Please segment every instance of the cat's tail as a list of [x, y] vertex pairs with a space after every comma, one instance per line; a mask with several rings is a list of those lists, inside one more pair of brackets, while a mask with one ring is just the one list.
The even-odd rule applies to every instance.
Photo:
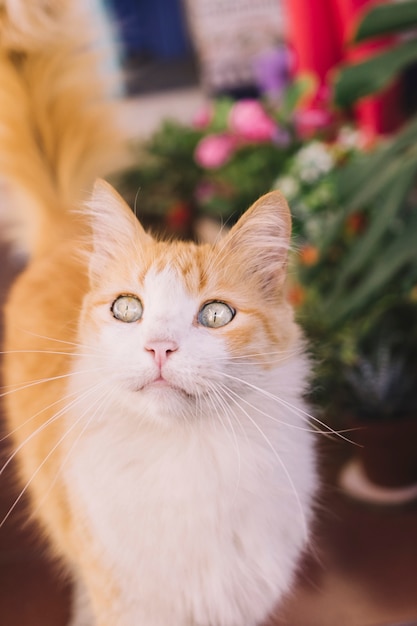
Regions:
[[39, 254], [48, 244], [54, 223], [63, 219], [62, 215], [81, 200], [89, 191], [96, 177], [115, 171], [124, 163], [126, 143], [121, 130], [119, 105], [115, 96], [122, 84], [116, 68], [114, 50], [99, 0], [0, 0], [0, 217], [3, 236], [13, 239], [26, 253]]

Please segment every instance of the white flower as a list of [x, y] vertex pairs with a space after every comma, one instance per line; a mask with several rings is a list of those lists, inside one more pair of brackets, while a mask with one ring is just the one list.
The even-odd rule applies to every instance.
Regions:
[[285, 197], [289, 198], [293, 198], [298, 194], [299, 190], [299, 183], [297, 179], [289, 175], [285, 175], [278, 178], [275, 182], [273, 186], [274, 189], [278, 189], [282, 192]]
[[331, 170], [334, 164], [334, 159], [328, 146], [321, 142], [315, 141], [300, 149], [295, 158], [295, 165], [299, 171], [299, 175], [301, 180], [307, 183], [313, 183]]
[[343, 126], [339, 131], [337, 138], [337, 143], [346, 149], [350, 149], [361, 148], [364, 143], [363, 134], [358, 130], [352, 128], [348, 126]]

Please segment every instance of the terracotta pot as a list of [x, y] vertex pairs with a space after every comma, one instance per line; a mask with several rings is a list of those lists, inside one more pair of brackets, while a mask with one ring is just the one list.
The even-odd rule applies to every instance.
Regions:
[[367, 478], [375, 485], [390, 488], [407, 487], [417, 483], [417, 416], [399, 419], [390, 421], [360, 422], [356, 420], [355, 429], [351, 434], [353, 439], [360, 445], [356, 452]]

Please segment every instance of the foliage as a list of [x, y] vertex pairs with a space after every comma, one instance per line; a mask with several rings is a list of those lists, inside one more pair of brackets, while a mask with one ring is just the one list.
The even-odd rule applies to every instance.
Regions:
[[[396, 418], [417, 412], [417, 206], [416, 183], [417, 161], [417, 119], [412, 119], [404, 128], [390, 139], [381, 140], [373, 150], [359, 151], [333, 173], [333, 205], [305, 217], [304, 244], [316, 246], [315, 263], [306, 264], [301, 254], [298, 261], [299, 299], [303, 302], [300, 311], [308, 335], [313, 341], [313, 351], [317, 361], [314, 397], [334, 415], [352, 412], [367, 419]], [[393, 79], [413, 56], [405, 57], [403, 51], [413, 49], [417, 54], [416, 37], [411, 35], [407, 40], [367, 61], [346, 67], [335, 82], [335, 100], [338, 104], [349, 105]], [[417, 22], [417, 1], [377, 6], [371, 10], [360, 25], [356, 37], [357, 41], [415, 26]], [[315, 241], [306, 230], [311, 219], [320, 237]]]
[[399, 3], [388, 3], [378, 5], [368, 11], [360, 23], [354, 36], [353, 42], [359, 44], [385, 35], [400, 34], [404, 35], [396, 44], [358, 63], [347, 65], [344, 69], [336, 78], [334, 95], [336, 104], [342, 107], [349, 106], [361, 98], [384, 88], [397, 78], [401, 71], [417, 60], [417, 38], [414, 33], [417, 26], [417, 0], [405, 0]]
[[[289, 295], [297, 309], [299, 318], [310, 341], [315, 366], [312, 397], [328, 414], [337, 418], [352, 412], [367, 419], [377, 419], [398, 417], [417, 410], [417, 198], [412, 188], [404, 196], [404, 187], [400, 175], [375, 205], [366, 191], [366, 182], [360, 189], [365, 202], [351, 205], [345, 203], [344, 187], [352, 172], [361, 172], [366, 153], [357, 145], [355, 135], [345, 145], [346, 135], [333, 144], [311, 143], [308, 149], [314, 149], [314, 163], [320, 163], [320, 152], [328, 154], [334, 161], [327, 171], [323, 168], [314, 179], [306, 180], [304, 167], [300, 169], [300, 154], [296, 154], [286, 173], [275, 182], [286, 191], [294, 213], [298, 247], [295, 258]], [[410, 172], [403, 170], [403, 176], [410, 176]]]
[[[411, 183], [415, 180], [415, 166], [407, 166], [407, 159], [399, 148], [403, 134], [409, 139], [408, 128], [392, 140], [383, 142], [371, 152], [360, 147], [359, 134], [343, 131], [334, 143], [313, 142], [295, 155], [287, 170], [274, 184], [286, 193], [293, 211], [298, 247], [289, 295], [297, 307], [299, 318], [310, 341], [315, 366], [312, 395], [317, 404], [335, 418], [352, 413], [367, 419], [397, 418], [417, 410], [417, 194]], [[382, 171], [379, 164], [390, 155], [388, 168]]]
[[416, 388], [417, 376], [415, 372], [417, 348], [417, 303], [400, 298], [398, 302], [386, 303], [383, 312], [377, 312], [376, 316], [367, 319], [363, 334], [359, 337], [356, 361], [344, 370], [344, 382], [341, 393], [341, 399], [347, 411], [368, 420], [376, 420], [407, 417], [417, 414], [417, 397]]
[[[131, 205], [136, 205], [141, 216], [151, 221], [156, 217], [163, 217], [170, 229], [187, 235], [196, 215], [205, 214], [232, 223], [261, 195], [269, 191], [279, 172], [283, 170], [288, 160], [300, 146], [305, 129], [300, 103], [315, 86], [309, 77], [303, 77], [289, 86], [277, 106], [269, 102], [262, 103], [256, 100], [246, 100], [238, 102], [225, 98], [214, 101], [198, 114], [190, 127], [168, 119], [146, 144], [137, 146], [137, 165], [124, 173], [118, 184], [121, 191]], [[328, 122], [328, 114], [324, 117], [320, 113], [314, 123], [314, 129]]]
[[[138, 166], [125, 173], [121, 185], [122, 192], [145, 218], [163, 217], [170, 231], [190, 235], [195, 216], [203, 214], [231, 223], [260, 195], [278, 186], [288, 198], [294, 217], [294, 251], [289, 294], [310, 342], [315, 364], [311, 395], [326, 415], [336, 419], [350, 412], [368, 419], [393, 419], [417, 410], [417, 194], [415, 180], [417, 169], [417, 120], [412, 120], [397, 134], [368, 147], [359, 132], [344, 127], [337, 129], [330, 115], [323, 109], [312, 111], [302, 107], [313, 88], [310, 78], [304, 78], [290, 85], [279, 103], [249, 100], [236, 102], [226, 99], [215, 101], [188, 126], [167, 120], [145, 146], [138, 146]], [[368, 91], [379, 88], [381, 82], [377, 77], [387, 60], [379, 55], [372, 60], [375, 65], [358, 64], [344, 69], [335, 85], [335, 102], [350, 104], [363, 95], [363, 83]], [[417, 0], [407, 1], [373, 9], [358, 30], [360, 40], [392, 30], [397, 32], [414, 19]], [[396, 74], [404, 58], [391, 50], [395, 63], [390, 79]]]

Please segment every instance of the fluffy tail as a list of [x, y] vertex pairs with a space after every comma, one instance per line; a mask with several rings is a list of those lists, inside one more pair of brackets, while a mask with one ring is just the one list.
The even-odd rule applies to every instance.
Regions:
[[119, 168], [123, 161], [126, 143], [121, 131], [117, 99], [112, 96], [121, 86], [112, 66], [105, 21], [97, 0], [0, 0], [0, 218], [8, 236], [28, 253], [37, 254], [48, 244], [51, 224], [62, 219], [62, 214], [85, 197], [97, 176], [103, 176]]

